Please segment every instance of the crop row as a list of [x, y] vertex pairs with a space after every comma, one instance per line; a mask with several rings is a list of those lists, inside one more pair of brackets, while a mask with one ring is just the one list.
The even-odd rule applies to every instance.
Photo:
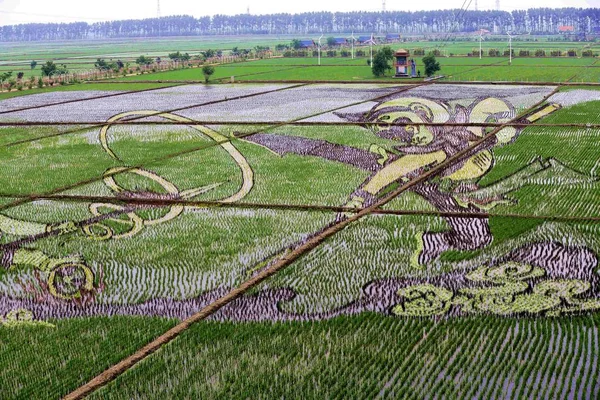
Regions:
[[114, 398], [153, 395], [161, 397], [194, 397], [201, 394], [211, 398], [233, 398], [242, 395], [257, 398], [289, 397], [318, 398], [404, 398], [419, 393], [419, 398], [537, 398], [596, 397], [600, 389], [595, 371], [598, 360], [592, 349], [597, 345], [598, 319], [509, 320], [484, 317], [435, 322], [427, 320], [396, 320], [372, 314], [359, 316], [338, 318], [321, 323], [253, 323], [241, 325], [228, 323], [202, 323], [195, 326], [162, 352], [157, 353], [94, 394], [93, 398]]

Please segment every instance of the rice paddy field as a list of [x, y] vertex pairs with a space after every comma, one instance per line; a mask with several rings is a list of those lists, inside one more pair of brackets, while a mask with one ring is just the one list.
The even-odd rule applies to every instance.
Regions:
[[[364, 59], [324, 58], [320, 68], [312, 58], [260, 60], [217, 68], [212, 84], [173, 82], [202, 80], [198, 68], [123, 78], [123, 82], [88, 83], [0, 96], [0, 398], [19, 399], [309, 398], [546, 399], [591, 399], [599, 397], [600, 255], [600, 91], [595, 83], [596, 59], [515, 59], [510, 67], [506, 58], [441, 58], [445, 81], [373, 79]], [[240, 83], [216, 83], [238, 75]], [[568, 86], [582, 79], [590, 85]]]
[[[508, 57], [488, 57], [491, 48], [503, 53], [509, 49], [505, 36], [494, 36], [487, 38], [482, 47], [483, 58], [479, 59], [479, 43], [476, 37], [447, 41], [436, 41], [419, 37], [406, 37], [406, 42], [386, 44], [394, 48], [405, 48], [412, 52], [419, 49], [425, 52], [436, 50], [441, 53], [442, 74], [452, 81], [476, 80], [487, 81], [600, 82], [600, 75], [596, 57], [600, 52], [600, 45], [593, 42], [570, 42], [556, 37], [523, 35], [513, 41], [512, 47], [516, 57], [510, 67]], [[49, 59], [65, 66], [73, 73], [94, 70], [94, 62], [99, 58], [107, 60], [121, 60], [135, 68], [135, 59], [141, 55], [166, 59], [169, 53], [180, 51], [194, 56], [207, 49], [220, 50], [227, 54], [235, 47], [242, 49], [252, 49], [257, 46], [266, 46], [274, 50], [278, 44], [289, 45], [292, 40], [299, 37], [285, 35], [252, 35], [246, 36], [223, 36], [96, 40], [34, 43], [2, 43], [2, 53], [0, 57], [0, 74], [12, 71], [14, 79], [19, 71], [24, 73], [24, 79], [41, 76], [40, 66]], [[328, 57], [324, 50], [320, 68], [317, 59], [309, 49], [309, 57], [280, 58], [252, 61], [219, 67], [212, 80], [229, 79], [232, 75], [241, 80], [341, 80], [362, 81], [374, 79], [367, 62], [370, 52], [370, 47], [357, 45], [356, 50], [362, 50], [364, 54], [356, 58], [342, 57], [339, 48], [335, 57]], [[204, 80], [199, 69], [154, 73], [150, 79], [147, 75], [128, 77], [124, 80]], [[533, 55], [536, 50], [544, 50], [548, 57], [519, 57], [520, 51], [528, 51]], [[550, 57], [552, 51], [560, 51], [563, 57]], [[324, 36], [346, 37], [351, 35], [336, 33]], [[38, 64], [34, 69], [29, 68], [31, 60], [36, 60]], [[576, 57], [567, 57], [567, 51], [575, 50]], [[382, 80], [393, 81], [389, 72]], [[583, 57], [583, 51], [591, 52], [592, 57]], [[416, 56], [418, 65], [422, 56]], [[374, 46], [374, 51], [383, 46]]]

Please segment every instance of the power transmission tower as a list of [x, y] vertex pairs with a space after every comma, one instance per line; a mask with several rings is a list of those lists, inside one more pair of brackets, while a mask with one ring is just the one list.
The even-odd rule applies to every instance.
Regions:
[[385, 12], [386, 12], [386, 0], [382, 0], [382, 11]]
[[474, 7], [475, 11], [478, 11], [478, 2], [479, 1], [475, 0], [475, 4]]
[[495, 3], [496, 7], [496, 10], [499, 11], [500, 11], [500, 0], [496, 0], [496, 5]]
[[161, 30], [160, 21], [161, 15], [160, 4], [160, 0], [157, 0], [157, 7], [158, 31], [158, 36], [161, 37]]

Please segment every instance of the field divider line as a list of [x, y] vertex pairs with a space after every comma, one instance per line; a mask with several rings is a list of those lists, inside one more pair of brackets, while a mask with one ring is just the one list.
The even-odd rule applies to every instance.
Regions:
[[[233, 76], [237, 78], [240, 77], [244, 77], [260, 75], [277, 72], [281, 72], [295, 70], [297, 69], [308, 68], [304, 66], [295, 66], [288, 68], [276, 69], [269, 71], [265, 71], [253, 73], [239, 75], [235, 75]], [[226, 82], [227, 80], [232, 79], [229, 77], [223, 77], [225, 78], [221, 78], [215, 79], [222, 83]]]
[[[343, 85], [347, 84], [356, 85], [364, 85], [383, 84], [387, 85], [410, 84], [420, 84], [424, 83], [424, 79], [397, 79], [389, 77], [388, 79], [355, 81], [351, 80], [301, 80], [303, 79], [290, 80], [235, 80], [234, 84], [246, 85], [261, 84], [298, 84], [302, 83], [307, 84], [338, 84]], [[120, 81], [98, 82], [99, 83], [123, 84], [134, 83], [173, 83], [196, 84], [205, 84], [204, 80], [141, 80], [137, 81]], [[230, 79], [228, 78], [217, 78], [216, 80]], [[91, 84], [94, 82], [89, 82], [87, 83]], [[234, 77], [239, 77], [239, 74]]]
[[[157, 81], [149, 80], [150, 81], [141, 80], [119, 81], [112, 80], [104, 82], [97, 82], [100, 83], [150, 83], [152, 82], [165, 83], [175, 82], [180, 83], [193, 84], [200, 83], [204, 84], [206, 82], [202, 80], [183, 80], [181, 81], [177, 80], [173, 81], [169, 80], [162, 80], [159, 76]], [[306, 66], [290, 66], [290, 68], [282, 68], [252, 73], [238, 75], [234, 75], [236, 78], [241, 77], [252, 76], [270, 73], [288, 71], [308, 67]], [[213, 82], [227, 83], [227, 80], [230, 80], [230, 77], [224, 77], [222, 78], [214, 78]], [[170, 73], [176, 71], [184, 71], [187, 69], [179, 69], [181, 70], [165, 71], [159, 71], [154, 74], [166, 73]], [[235, 65], [235, 63], [229, 63], [225, 64], [219, 64], [219, 66], [230, 65]], [[249, 68], [256, 68], [256, 66], [243, 66]], [[265, 66], [266, 69], [273, 68], [269, 66]]]
[[[177, 199], [162, 199], [138, 197], [127, 198], [123, 197], [103, 196], [60, 195], [10, 194], [0, 194], [0, 198], [21, 198], [33, 201], [44, 200], [62, 202], [85, 203], [108, 203], [133, 207], [137, 210], [148, 207], [159, 208], [179, 206], [210, 210], [219, 209], [235, 209], [301, 211], [314, 212], [357, 213], [365, 208], [311, 204], [266, 203], [246, 202], [200, 201]], [[457, 212], [422, 210], [385, 209], [374, 209], [373, 214], [384, 215], [409, 216], [451, 217], [481, 219], [488, 219], [494, 217], [528, 219], [563, 222], [600, 222], [600, 216], [547, 215], [524, 214], [518, 213], [496, 213], [467, 211], [463, 212]]]
[[[157, 80], [130, 80], [126, 81], [120, 80], [113, 80], [89, 82], [90, 83], [112, 83], [116, 84], [139, 83], [172, 83], [195, 84], [205, 84], [205, 80], [178, 80], [160, 79], [159, 76]], [[300, 68], [304, 66], [295, 67], [274, 69], [268, 71], [264, 71], [239, 75], [234, 75], [237, 77], [242, 77], [258, 75], [275, 72], [279, 72], [288, 71]], [[170, 73], [178, 71], [184, 71], [187, 69], [178, 69], [176, 70], [159, 71], [148, 75], [152, 75], [164, 73]], [[212, 82], [228, 83], [226, 81], [230, 79], [230, 77], [224, 77], [222, 78], [214, 78]], [[235, 63], [230, 63], [226, 64], [219, 64], [219, 66], [231, 65], [235, 65]], [[265, 66], [266, 70], [271, 67]]]
[[[58, 121], [14, 122], [0, 122], [0, 127], [43, 126], [55, 126], [84, 125], [90, 127], [85, 129], [92, 129], [101, 126], [176, 126], [199, 125], [232, 126], [280, 125], [314, 127], [323, 126], [349, 126], [372, 127], [407, 127], [411, 126], [434, 127], [478, 127], [489, 128], [505, 126], [506, 127], [525, 128], [533, 126], [539, 127], [572, 128], [592, 128], [596, 129], [600, 128], [600, 124], [578, 123], [537, 123], [533, 124], [521, 123], [512, 123], [508, 124], [485, 122], [469, 122], [461, 123], [443, 122], [439, 123], [421, 122], [360, 122], [342, 121], [336, 122], [316, 121], [312, 122], [306, 121], [297, 121], [293, 122], [285, 121], [229, 121], [207, 120], [171, 121], [137, 121], [132, 119], [111, 122], [91, 121]], [[45, 136], [35, 139], [43, 139], [53, 136]], [[5, 146], [14, 145], [11, 143]]]
[[[134, 166], [130, 166], [123, 169], [84, 180], [52, 190], [43, 194], [35, 194], [35, 196], [56, 194], [67, 190], [71, 190], [84, 185], [97, 182], [112, 176], [129, 172], [136, 169], [140, 169], [150, 164], [168, 160], [173, 158], [222, 145], [237, 140], [262, 132], [275, 129], [279, 127], [284, 126], [289, 122], [299, 121], [369, 102], [377, 101], [419, 87], [429, 85], [425, 83], [420, 85], [405, 86], [394, 92], [368, 99], [319, 112], [312, 115], [305, 116], [277, 125], [270, 126], [266, 128], [251, 132], [240, 134], [236, 136], [230, 137], [224, 140], [216, 141], [200, 146], [146, 161], [140, 164]], [[0, 212], [10, 208], [25, 204], [32, 201], [30, 197], [17, 200], [4, 205], [0, 205]], [[303, 87], [308, 85], [298, 85], [269, 91], [268, 93], [278, 92], [299, 87]], [[241, 98], [251, 97], [264, 94], [268, 92], [262, 92], [258, 94], [241, 96]], [[174, 112], [174, 111], [162, 111], [155, 114], [157, 115]], [[110, 123], [105, 123], [96, 127], [101, 127], [110, 125]], [[218, 103], [233, 100], [231, 99], [217, 101]], [[137, 118], [146, 118], [152, 115], [145, 115]], [[83, 131], [86, 131], [94, 128], [87, 128]], [[183, 109], [187, 109], [191, 107], [184, 107]]]
[[[110, 98], [126, 95], [148, 92], [186, 85], [185, 83], [179, 83], [176, 82], [172, 83], [168, 83], [170, 86], [138, 90], [107, 94], [88, 98], [69, 100], [58, 102], [26, 107], [12, 110], [0, 111], [0, 115], [4, 115], [12, 113], [44, 108], [53, 106], [77, 103], [94, 100]], [[54, 91], [51, 90], [43, 92], [31, 93], [31, 95], [35, 94], [52, 93], [64, 93], [65, 91]], [[163, 82], [151, 82], [159, 84]], [[77, 91], [66, 91], [72, 93]], [[104, 84], [108, 82], [100, 82]]]
[[[594, 62], [589, 65], [581, 67], [582, 72], [583, 71], [586, 71], [587, 69], [592, 68], [598, 63], [599, 59], [596, 59]], [[576, 73], [570, 78], [565, 82], [568, 83], [569, 83], [579, 75], [580, 74]]]
[[[241, 202], [233, 203], [214, 201], [193, 201], [174, 199], [128, 198], [104, 196], [82, 196], [64, 195], [36, 196], [6, 195], [0, 194], [0, 198], [25, 198], [31, 201], [43, 200], [82, 203], [108, 203], [123, 206], [123, 209], [83, 220], [74, 223], [79, 229], [107, 219], [119, 217], [127, 213], [144, 210], [178, 206], [195, 208], [213, 211], [223, 209], [316, 212], [323, 212], [357, 214], [365, 209], [359, 208], [319, 205], [248, 203]], [[379, 208], [372, 211], [372, 215], [401, 216], [411, 216], [449, 218], [488, 219], [493, 217], [550, 221], [555, 222], [596, 223], [600, 222], [600, 216], [583, 217], [579, 216], [565, 216], [531, 215], [512, 213], [451, 212], [416, 210], [388, 210]], [[55, 230], [23, 238], [0, 245], [0, 252], [13, 250], [40, 240], [59, 235], [62, 232]]]
[[475, 71], [481, 69], [485, 67], [493, 67], [497, 66], [499, 67], [504, 65], [499, 65], [504, 63], [507, 61], [504, 59], [497, 62], [488, 64], [480, 65], [479, 65], [474, 68], [469, 69], [465, 71], [462, 71], [454, 75], [450, 75], [449, 77], [460, 76], [467, 73]]
[[[496, 85], [503, 86], [529, 86], [572, 87], [577, 86], [600, 87], [600, 82], [543, 82], [521, 81], [487, 81], [483, 80], [479, 81], [458, 81], [438, 80], [425, 83], [433, 83], [437, 85], [488, 85], [492, 86]], [[385, 80], [364, 80], [360, 81], [342, 80], [266, 80], [238, 81], [234, 82], [241, 85], [248, 84], [298, 84], [302, 83], [311, 84], [367, 85], [380, 84], [400, 84], [398, 79], [389, 78]], [[161, 83], [183, 83], [194, 84], [203, 83], [203, 81], [161, 81]], [[414, 84], [423, 83], [423, 79], [418, 80], [407, 79], [399, 81], [405, 84]], [[137, 83], [157, 83], [157, 81], [137, 81]], [[121, 82], [112, 82], [115, 83], [123, 83]]]
[[[319, 246], [324, 242], [353, 223], [358, 221], [384, 206], [401, 194], [435, 176], [457, 163], [463, 161], [479, 148], [486, 145], [489, 140], [495, 140], [497, 134], [504, 128], [498, 127], [479, 140], [434, 167], [389, 193], [369, 207], [363, 209], [355, 214], [328, 225], [321, 231], [310, 236], [271, 264], [221, 298], [212, 303], [144, 346], [136, 352], [106, 370], [88, 382], [64, 397], [65, 400], [81, 399], [103, 386], [109, 383], [158, 350], [163, 346], [171, 342], [197, 322], [204, 320], [261, 283], [276, 274]], [[540, 106], [559, 90], [557, 88], [539, 102], [508, 122], [514, 122], [530, 111]]]
[[[139, 120], [161, 115], [178, 112], [194, 108], [217, 104], [248, 98], [259, 96], [306, 86], [311, 84], [296, 84], [298, 85], [288, 86], [281, 88], [228, 98], [218, 100], [214, 100], [206, 102], [164, 111], [158, 111], [154, 113], [131, 118], [126, 121], [128, 122], [134, 122]], [[39, 140], [77, 133], [112, 125], [112, 122], [95, 122], [89, 126], [45, 136], [21, 140], [2, 145], [5, 147], [10, 147], [26, 143], [31, 143]]]

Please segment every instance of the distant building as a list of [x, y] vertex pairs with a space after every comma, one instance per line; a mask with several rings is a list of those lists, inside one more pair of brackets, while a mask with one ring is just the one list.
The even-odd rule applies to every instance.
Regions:
[[559, 32], [562, 33], [573, 33], [575, 30], [574, 26], [559, 26], [558, 29]]
[[300, 48], [303, 49], [313, 48], [316, 47], [316, 42], [315, 44], [314, 40], [301, 40], [300, 43]]
[[356, 41], [360, 44], [369, 44], [373, 42], [374, 44], [374, 40], [372, 36], [359, 36], [358, 40]]
[[401, 40], [401, 35], [399, 34], [387, 34], [385, 38], [385, 42], [390, 43], [397, 42]]
[[348, 40], [345, 38], [334, 38], [335, 42], [334, 44], [337, 46], [340, 46], [348, 44]]

